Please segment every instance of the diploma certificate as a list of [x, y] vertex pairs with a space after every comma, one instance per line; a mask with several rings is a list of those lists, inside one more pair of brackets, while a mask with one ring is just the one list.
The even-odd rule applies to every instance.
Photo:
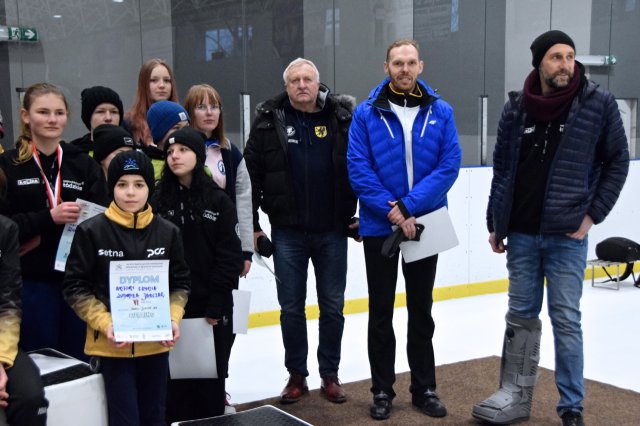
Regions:
[[104, 212], [106, 208], [97, 204], [81, 199], [76, 200], [80, 208], [80, 214], [76, 222], [65, 224], [58, 247], [54, 265], [54, 269], [63, 272], [65, 271], [66, 263], [70, 250], [77, 226], [84, 221], [88, 219]]
[[140, 260], [136, 261], [111, 261], [109, 278], [111, 311], [116, 342], [160, 341], [173, 339], [170, 315], [169, 290], [168, 282], [169, 278], [169, 260]]

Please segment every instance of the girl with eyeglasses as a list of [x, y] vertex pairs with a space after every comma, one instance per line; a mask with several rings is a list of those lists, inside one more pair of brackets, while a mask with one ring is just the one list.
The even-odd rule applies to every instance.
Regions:
[[239, 233], [242, 245], [244, 263], [240, 277], [246, 276], [250, 269], [253, 250], [253, 225], [250, 177], [242, 154], [238, 148], [225, 137], [222, 100], [219, 93], [211, 86], [207, 84], [199, 84], [191, 87], [187, 93], [184, 105], [191, 119], [191, 126], [205, 134], [206, 138], [206, 164], [211, 172], [214, 180], [227, 194], [235, 204], [239, 225]]

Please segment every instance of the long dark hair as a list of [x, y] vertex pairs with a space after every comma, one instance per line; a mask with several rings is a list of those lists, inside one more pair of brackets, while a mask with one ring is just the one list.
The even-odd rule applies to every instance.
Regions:
[[[192, 181], [184, 204], [188, 208], [198, 217], [205, 209], [210, 208], [215, 198], [213, 194], [220, 188], [205, 171], [204, 165], [201, 161], [197, 161], [192, 173]], [[166, 162], [165, 162], [161, 177], [155, 191], [155, 211], [162, 215], [166, 214], [169, 210], [177, 210], [181, 201], [181, 194], [180, 184], [177, 177], [171, 170]]]

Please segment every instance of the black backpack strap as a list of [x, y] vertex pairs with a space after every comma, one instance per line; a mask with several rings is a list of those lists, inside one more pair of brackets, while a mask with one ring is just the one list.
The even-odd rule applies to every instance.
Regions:
[[633, 262], [627, 262], [626, 266], [624, 271], [620, 277], [612, 277], [604, 266], [602, 268], [605, 274], [610, 278], [602, 283], [613, 282], [618, 282], [623, 281], [629, 277], [629, 276], [633, 275], [634, 282], [634, 286], [640, 288], [640, 276], [636, 282], [635, 275], [633, 269]]

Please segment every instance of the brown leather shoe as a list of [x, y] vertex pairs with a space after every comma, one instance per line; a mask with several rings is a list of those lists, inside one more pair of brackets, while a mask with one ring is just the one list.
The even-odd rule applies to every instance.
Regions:
[[308, 394], [308, 389], [307, 382], [305, 377], [299, 374], [291, 373], [287, 384], [283, 390], [280, 395], [280, 402], [286, 404], [290, 403], [294, 403], [300, 400], [303, 395]]
[[323, 377], [321, 384], [321, 392], [326, 398], [328, 400], [335, 403], [341, 403], [345, 402], [347, 398], [344, 390], [337, 376], [332, 376], [328, 377]]

